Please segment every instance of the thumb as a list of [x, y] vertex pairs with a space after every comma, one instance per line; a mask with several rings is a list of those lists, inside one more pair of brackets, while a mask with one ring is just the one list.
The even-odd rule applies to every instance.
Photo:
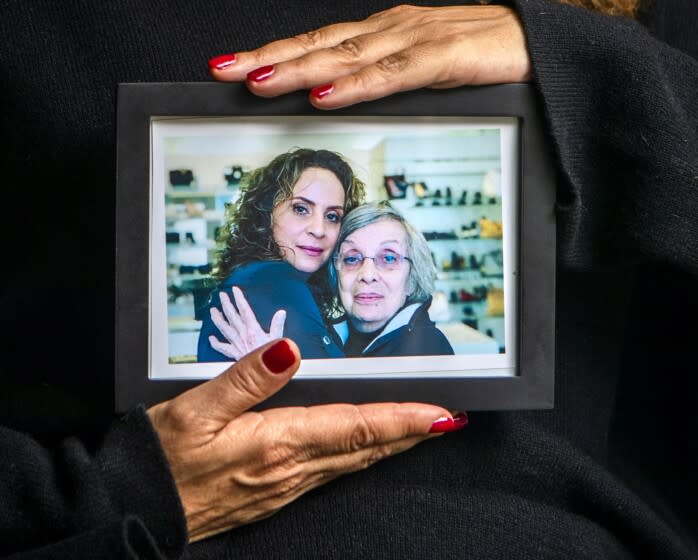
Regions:
[[218, 376], [190, 390], [189, 403], [205, 420], [218, 422], [223, 426], [252, 407], [264, 401], [285, 386], [298, 369], [300, 362], [300, 352], [296, 344], [291, 339], [284, 338], [273, 341], [249, 353]]

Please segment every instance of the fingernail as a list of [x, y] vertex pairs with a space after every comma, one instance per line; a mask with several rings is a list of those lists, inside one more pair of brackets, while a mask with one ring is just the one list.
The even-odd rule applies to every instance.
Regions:
[[446, 432], [451, 430], [453, 426], [453, 419], [446, 417], [442, 417], [433, 422], [429, 430], [429, 433], [439, 433]]
[[256, 69], [252, 71], [247, 74], [247, 79], [255, 82], [259, 82], [264, 80], [271, 76], [274, 72], [276, 68], [272, 65], [264, 66], [260, 68]]
[[218, 56], [209, 59], [208, 64], [210, 69], [222, 70], [230, 66], [236, 62], [236, 54], [232, 53]]
[[468, 425], [469, 419], [466, 412], [457, 412], [453, 417], [454, 427], [454, 431], [459, 430], [463, 428]]
[[468, 423], [468, 418], [465, 413], [459, 412], [452, 417], [454, 418], [442, 417], [436, 420], [431, 426], [428, 433], [441, 433], [457, 431], [465, 427]]
[[310, 94], [317, 99], [321, 99], [332, 92], [334, 88], [333, 84], [332, 83], [319, 86], [311, 89]]
[[266, 367], [273, 373], [277, 374], [285, 371], [295, 362], [295, 356], [288, 343], [286, 340], [280, 340], [264, 352], [262, 356], [262, 360]]

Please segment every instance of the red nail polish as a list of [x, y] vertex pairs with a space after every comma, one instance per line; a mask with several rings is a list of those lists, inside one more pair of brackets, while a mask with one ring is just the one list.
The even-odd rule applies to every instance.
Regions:
[[209, 69], [222, 70], [230, 66], [236, 62], [236, 54], [227, 54], [214, 57], [208, 60]]
[[434, 422], [430, 428], [429, 433], [441, 433], [457, 431], [465, 427], [468, 423], [468, 418], [465, 413], [459, 412], [451, 418], [445, 417], [440, 418]]
[[453, 430], [459, 430], [467, 426], [469, 422], [469, 418], [465, 412], [459, 412], [453, 416], [454, 427]]
[[286, 371], [295, 361], [295, 355], [286, 340], [281, 340], [266, 350], [262, 355], [262, 360], [266, 367], [273, 373], [277, 374]]
[[317, 99], [321, 99], [332, 92], [334, 87], [332, 83], [319, 86], [311, 89], [310, 94]]
[[252, 71], [247, 74], [247, 79], [255, 82], [259, 82], [264, 80], [271, 76], [274, 72], [276, 68], [272, 65], [269, 65], [256, 69]]
[[453, 419], [446, 417], [442, 417], [433, 422], [429, 430], [429, 433], [441, 433], [451, 431], [453, 427]]

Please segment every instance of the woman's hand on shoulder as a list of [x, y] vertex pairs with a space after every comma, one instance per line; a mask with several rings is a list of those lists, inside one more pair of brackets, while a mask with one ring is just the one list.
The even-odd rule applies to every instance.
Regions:
[[184, 508], [190, 542], [265, 518], [310, 490], [344, 474], [365, 468], [379, 460], [403, 451], [436, 434], [461, 428], [467, 423], [467, 416], [453, 416], [442, 407], [416, 403], [334, 404], [309, 407], [278, 408], [256, 412], [249, 411], [285, 386], [299, 367], [300, 357], [297, 346], [288, 339], [281, 339], [265, 346], [246, 356], [217, 377], [147, 411], [162, 444]]
[[386, 96], [393, 93], [425, 87], [440, 88], [526, 81], [530, 79], [531, 65], [520, 20], [511, 8], [495, 5], [487, 6], [420, 7], [401, 5], [373, 15], [362, 21], [339, 23], [265, 45], [255, 50], [214, 57], [209, 62], [210, 74], [218, 81], [246, 82], [252, 92], [263, 97], [272, 97], [297, 90], [311, 90], [310, 101], [316, 108], [333, 109]]
[[225, 339], [223, 342], [214, 336], [209, 336], [209, 342], [212, 348], [229, 358], [237, 361], [247, 354], [268, 343], [283, 336], [286, 316], [286, 310], [278, 310], [272, 318], [269, 332], [264, 331], [258, 321], [254, 312], [241, 291], [238, 287], [233, 287], [232, 291], [235, 302], [235, 307], [225, 291], [218, 292], [223, 312], [214, 307], [210, 308], [211, 320]]

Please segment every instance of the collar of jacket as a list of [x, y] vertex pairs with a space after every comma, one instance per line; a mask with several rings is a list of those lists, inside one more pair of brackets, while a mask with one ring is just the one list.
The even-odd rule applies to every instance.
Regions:
[[[415, 303], [408, 305], [399, 311], [372, 340], [364, 349], [363, 352], [367, 351], [376, 344], [379, 339], [388, 334], [408, 324], [416, 312], [425, 303]], [[332, 325], [335, 331], [341, 340], [343, 345], [347, 342], [349, 335], [349, 325], [346, 319]]]

